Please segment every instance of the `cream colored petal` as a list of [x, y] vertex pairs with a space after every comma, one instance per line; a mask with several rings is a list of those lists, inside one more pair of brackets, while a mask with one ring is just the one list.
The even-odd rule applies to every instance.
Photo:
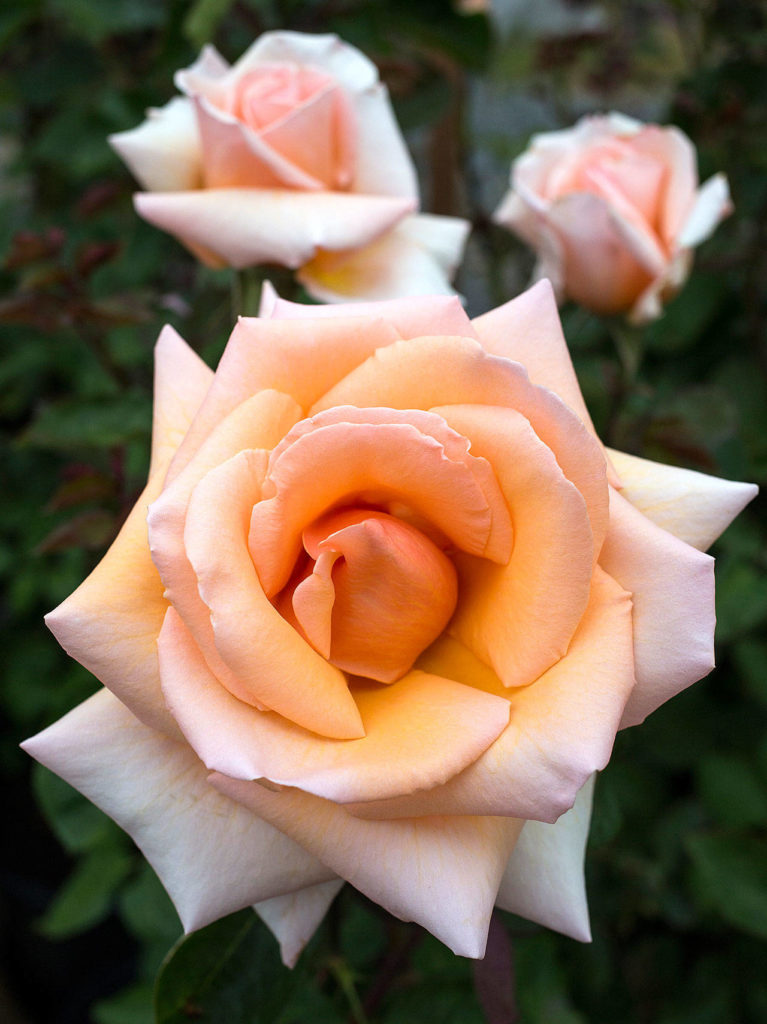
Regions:
[[584, 873], [584, 862], [590, 822], [595, 775], [592, 775], [578, 792], [574, 806], [553, 823], [527, 821], [508, 862], [498, 893], [497, 906], [580, 941], [588, 942], [591, 938]]
[[214, 773], [211, 784], [281, 830], [367, 896], [400, 919], [419, 923], [459, 955], [477, 958], [483, 957], [491, 912], [501, 878], [522, 823], [511, 819], [484, 817], [436, 817], [395, 821], [363, 821], [348, 814], [341, 806], [297, 791], [270, 792], [257, 783], [241, 782]]
[[198, 188], [202, 183], [202, 157], [199, 133], [193, 104], [185, 98], [176, 97], [162, 108], [149, 110], [146, 120], [136, 128], [110, 135], [108, 141], [130, 169], [143, 188], [148, 191], [168, 192]]
[[707, 550], [711, 545], [758, 492], [758, 487], [753, 484], [730, 481], [691, 470], [658, 463], [632, 455], [612, 450], [608, 452], [622, 480], [621, 494], [654, 523], [683, 541], [702, 551]]
[[283, 963], [291, 968], [295, 965], [300, 954], [324, 918], [330, 905], [344, 884], [343, 879], [335, 879], [281, 896], [277, 896], [254, 905], [254, 909], [278, 940]]
[[186, 744], [173, 741], [142, 724], [110, 693], [103, 689], [53, 725], [23, 744], [25, 750], [84, 794], [129, 833], [158, 874], [175, 905], [186, 931], [192, 931], [245, 906], [333, 878], [333, 873], [291, 839], [208, 785], [206, 769]]
[[710, 236], [720, 221], [733, 210], [727, 178], [721, 173], [713, 176], [700, 188], [695, 196], [693, 205], [686, 218], [678, 236], [677, 242], [678, 248], [695, 247]]
[[162, 330], [155, 348], [155, 372], [151, 460], [149, 477], [161, 467], [166, 470], [173, 455], [181, 443], [190, 423], [202, 403], [213, 378], [213, 372], [186, 343], [171, 326], [167, 325]]

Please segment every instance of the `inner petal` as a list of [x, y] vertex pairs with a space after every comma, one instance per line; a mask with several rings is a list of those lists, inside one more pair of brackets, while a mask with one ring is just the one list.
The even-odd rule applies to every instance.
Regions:
[[338, 669], [384, 682], [393, 682], [409, 670], [417, 657], [442, 631], [452, 615], [457, 599], [457, 576], [452, 562], [430, 539], [413, 526], [391, 515], [362, 509], [349, 509], [328, 515], [303, 536], [308, 553], [317, 555], [313, 568], [294, 588], [291, 603], [296, 623], [311, 644]]

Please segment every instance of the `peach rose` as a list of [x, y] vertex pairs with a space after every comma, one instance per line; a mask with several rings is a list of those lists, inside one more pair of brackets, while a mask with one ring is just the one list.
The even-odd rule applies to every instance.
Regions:
[[450, 293], [449, 279], [459, 262], [469, 225], [461, 219], [416, 214], [419, 194], [415, 172], [375, 66], [357, 50], [332, 36], [270, 31], [261, 36], [232, 67], [210, 46], [205, 47], [195, 65], [176, 73], [175, 81], [182, 94], [162, 108], [148, 111], [148, 119], [135, 129], [112, 135], [109, 140], [146, 191], [135, 195], [136, 210], [144, 219], [175, 236], [209, 266], [243, 268], [268, 262], [299, 270], [298, 278], [313, 295], [330, 303], [359, 297], [377, 299], [409, 294]]
[[689, 274], [693, 248], [710, 235], [721, 219], [731, 211], [727, 179], [718, 173], [699, 188], [695, 149], [687, 136], [677, 128], [644, 124], [615, 112], [605, 116], [583, 117], [573, 128], [535, 135], [529, 148], [512, 165], [511, 188], [494, 214], [494, 219], [517, 234], [537, 251], [538, 261], [536, 276], [550, 278], [560, 298], [567, 297], [600, 314], [627, 313], [635, 323], [659, 317], [663, 303], [677, 293]]
[[93, 697], [24, 745], [29, 752], [95, 801], [134, 837], [168, 889], [188, 931], [252, 903], [281, 940], [285, 962], [293, 962], [344, 879], [400, 918], [417, 921], [462, 956], [481, 957], [494, 903], [584, 940], [589, 934], [582, 870], [593, 773], [607, 763], [618, 726], [634, 724], [712, 668], [714, 617], [713, 559], [701, 552], [754, 494], [755, 488], [616, 454], [611, 469], [580, 396], [547, 281], [472, 323], [455, 298], [433, 297], [345, 307], [299, 307], [267, 294], [262, 318], [240, 318], [214, 375], [168, 326], [157, 344], [153, 450], [149, 484], [115, 542], [91, 576], [46, 621], [62, 645], [105, 684]]

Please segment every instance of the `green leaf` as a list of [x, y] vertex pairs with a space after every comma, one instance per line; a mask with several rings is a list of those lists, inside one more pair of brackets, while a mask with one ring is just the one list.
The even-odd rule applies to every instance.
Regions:
[[233, 5], [234, 0], [197, 0], [191, 7], [183, 22], [183, 31], [188, 40], [198, 48], [211, 41], [221, 21]]
[[739, 826], [757, 825], [767, 821], [767, 789], [758, 776], [744, 758], [714, 753], [703, 759], [698, 768], [698, 776], [701, 793], [709, 809], [724, 824]]
[[127, 395], [115, 400], [85, 402], [81, 400], [64, 401], [45, 407], [21, 437], [20, 443], [27, 446], [66, 451], [82, 447], [99, 448], [108, 448], [116, 446], [138, 437], [148, 437], [151, 418], [150, 403], [148, 397], [141, 395]]
[[59, 892], [39, 923], [40, 931], [49, 939], [60, 939], [85, 931], [105, 918], [111, 909], [116, 888], [128, 875], [134, 864], [134, 854], [130, 850], [108, 843], [95, 848], [84, 857]]
[[725, 921], [746, 932], [761, 938], [767, 938], [767, 840], [750, 836], [728, 835], [697, 835], [689, 838], [686, 845], [693, 864], [693, 883], [702, 903], [718, 913]]
[[100, 1001], [93, 1006], [91, 1012], [95, 1024], [148, 1024], [151, 1020], [153, 992], [153, 986], [147, 982], [126, 988], [111, 998]]
[[202, 1021], [206, 1024], [265, 1024], [277, 1020], [295, 983], [295, 978], [281, 963], [276, 942], [250, 909], [227, 917], [181, 940], [168, 956], [158, 976], [155, 991], [155, 1024], [188, 1024], [189, 1020]]

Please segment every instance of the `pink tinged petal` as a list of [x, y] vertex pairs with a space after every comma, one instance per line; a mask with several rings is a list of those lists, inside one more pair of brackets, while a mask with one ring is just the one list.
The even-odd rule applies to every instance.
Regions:
[[[209, 610], [200, 597], [196, 578], [184, 546], [184, 528], [188, 503], [194, 487], [207, 472], [241, 451], [255, 445], [258, 450], [271, 449], [300, 417], [301, 410], [290, 397], [273, 391], [262, 391], [244, 401], [223, 419], [204, 442], [190, 463], [169, 484], [150, 507], [147, 521], [149, 542], [153, 561], [165, 587], [165, 598], [172, 603], [186, 623], [214, 673], [231, 688], [237, 688], [237, 682], [219, 655], [215, 645]], [[266, 451], [261, 451], [260, 460], [261, 476], [265, 472], [267, 461]], [[252, 466], [260, 456], [251, 451]]]
[[[401, 338], [394, 326], [380, 318], [335, 316], [330, 323], [327, 317], [313, 316], [300, 323], [240, 317], [221, 359], [210, 390], [170, 468], [169, 479], [173, 478], [193, 456], [206, 436], [238, 405], [264, 389], [273, 389], [291, 396], [305, 410], [340, 379], [371, 355], [378, 347], [390, 345]], [[326, 307], [305, 307], [319, 313]]]
[[263, 133], [256, 132], [236, 118], [212, 105], [204, 98], [197, 97], [194, 101], [198, 122], [202, 153], [204, 186], [207, 190], [258, 189], [300, 189], [317, 191], [323, 188], [323, 182], [315, 175], [296, 165], [289, 156], [272, 147], [263, 137]]
[[680, 248], [693, 248], [710, 236], [720, 221], [733, 211], [727, 178], [722, 174], [717, 174], [708, 180], [698, 191], [678, 236], [677, 243]]
[[667, 176], [659, 216], [658, 231], [669, 250], [673, 247], [692, 204], [698, 184], [697, 161], [695, 148], [688, 137], [674, 126], [663, 127], [648, 124], [632, 138], [632, 148], [652, 156], [664, 164], [667, 169]]
[[262, 500], [254, 507], [248, 544], [262, 584], [270, 598], [286, 586], [301, 549], [301, 533], [312, 521], [334, 506], [365, 503], [381, 507], [405, 505], [413, 514], [424, 519], [460, 549], [505, 564], [511, 550], [511, 526], [503, 499], [488, 463], [469, 454], [467, 441], [448, 427], [440, 417], [419, 411], [398, 412], [388, 409], [360, 409], [340, 407], [300, 423], [271, 454]]
[[584, 874], [584, 862], [590, 822], [595, 775], [592, 775], [579, 791], [574, 806], [554, 823], [531, 821], [526, 822], [505, 870], [498, 893], [497, 906], [580, 941], [589, 942], [591, 938]]
[[223, 685], [230, 686], [237, 697], [252, 705], [269, 707], [305, 728], [336, 739], [364, 736], [361, 718], [342, 672], [330, 665], [310, 647], [270, 603], [261, 586], [248, 551], [247, 534], [251, 511], [261, 496], [260, 468], [253, 465], [253, 453], [245, 450], [209, 472], [194, 488], [188, 505], [184, 535], [186, 551], [197, 578], [200, 596], [209, 609], [216, 648], [228, 671]]
[[213, 377], [213, 372], [170, 326], [166, 324], [159, 337], [155, 349], [155, 368], [154, 401], [150, 476], [160, 467], [167, 468], [208, 390]]
[[298, 272], [298, 278], [313, 296], [325, 302], [342, 302], [362, 299], [377, 301], [399, 296], [426, 294], [433, 295], [454, 293], [450, 283], [460, 258], [469, 228], [468, 222], [455, 218], [412, 214], [371, 245], [355, 250], [337, 253], [321, 252]]
[[360, 302], [348, 303], [341, 312], [333, 306], [319, 306], [294, 303], [279, 297], [269, 282], [265, 282], [259, 316], [268, 319], [285, 320], [350, 317], [373, 317], [382, 318], [394, 328], [393, 341], [402, 338], [414, 338], [431, 334], [476, 337], [472, 325], [457, 296], [424, 296], [417, 298], [396, 298], [373, 302]]
[[706, 551], [758, 492], [758, 487], [753, 484], [730, 481], [691, 470], [662, 464], [617, 451], [610, 451], [610, 457], [620, 475], [622, 483], [621, 494], [655, 524], [686, 543], [702, 551]]
[[46, 623], [64, 649], [118, 696], [140, 720], [171, 735], [178, 735], [178, 728], [168, 713], [160, 692], [156, 639], [167, 607], [162, 584], [151, 559], [146, 526], [147, 508], [160, 492], [167, 465], [179, 438], [183, 436], [208, 386], [211, 373], [170, 326], [161, 332], [155, 351], [155, 398], [153, 427], [151, 479], [103, 559], [74, 593], [46, 617]]
[[295, 269], [314, 257], [319, 249], [342, 250], [367, 245], [392, 227], [414, 207], [412, 200], [383, 196], [365, 196], [348, 193], [324, 192], [302, 192], [286, 189], [221, 188], [157, 193], [139, 193], [133, 198], [137, 211], [144, 219], [175, 236], [186, 245], [209, 251], [226, 264], [238, 268], [272, 262]]
[[506, 686], [527, 686], [564, 655], [589, 601], [595, 552], [585, 500], [573, 484], [566, 479], [549, 449], [541, 442], [526, 419], [514, 410], [482, 406], [454, 406], [435, 409], [452, 427], [470, 439], [473, 452], [489, 461], [508, 506], [514, 528], [514, 547], [507, 565], [494, 565], [484, 559], [457, 557], [460, 601], [449, 630], [494, 669]]
[[307, 66], [327, 73], [350, 91], [366, 90], [376, 83], [378, 74], [375, 64], [354, 47], [345, 43], [333, 34], [314, 34], [285, 31], [264, 32], [235, 63], [231, 68], [230, 79], [235, 80], [243, 75], [264, 65], [285, 63]]
[[275, 714], [254, 709], [229, 694], [212, 675], [177, 614], [170, 608], [160, 635], [160, 655], [164, 694], [188, 741], [208, 768], [233, 778], [267, 780], [270, 785], [291, 786], [337, 802], [377, 800], [439, 786], [479, 757], [506, 727], [509, 717], [509, 701], [439, 676], [413, 671], [391, 687], [357, 683], [354, 690], [366, 734], [359, 739], [331, 740], [301, 728]]
[[212, 788], [207, 781], [207, 771], [186, 744], [176, 742], [141, 724], [110, 692], [102, 690], [44, 731], [22, 744], [25, 750], [80, 791], [128, 832], [153, 866], [174, 903], [186, 931], [195, 930], [227, 914], [264, 899], [332, 879], [333, 873], [288, 837]]
[[625, 710], [622, 727], [637, 724], [667, 700], [708, 673], [714, 665], [713, 643], [715, 618], [713, 560], [654, 524], [616, 492], [610, 491], [611, 523], [600, 561], [602, 567], [633, 595], [635, 664], [637, 685]]
[[179, 191], [199, 188], [202, 183], [202, 157], [200, 139], [193, 103], [184, 98], [175, 98], [162, 108], [149, 110], [145, 121], [134, 129], [110, 135], [108, 141], [129, 168], [144, 189], [151, 192]]
[[590, 603], [566, 655], [529, 687], [506, 691], [498, 680], [493, 687], [491, 672], [455, 640], [443, 638], [418, 661], [426, 671], [446, 675], [465, 683], [508, 696], [512, 707], [509, 726], [479, 759], [444, 785], [427, 793], [393, 800], [355, 804], [347, 808], [356, 815], [367, 818], [394, 818], [433, 814], [488, 814], [552, 822], [573, 805], [578, 791], [593, 772], [602, 769], [608, 761], [624, 707], [634, 685], [631, 597], [612, 579], [598, 568], [594, 576]]
[[207, 95], [209, 90], [215, 87], [219, 80], [225, 79], [231, 67], [212, 44], [206, 44], [195, 62], [187, 68], [177, 71], [174, 76], [174, 83], [179, 90], [189, 96], [200, 95]]
[[479, 344], [466, 337], [419, 337], [380, 349], [327, 392], [310, 410], [312, 415], [335, 406], [352, 405], [360, 407], [382, 406], [393, 409], [427, 409], [456, 404], [503, 406], [515, 409], [528, 419], [539, 438], [553, 453], [563, 473], [578, 489], [586, 500], [594, 541], [594, 552], [598, 554], [607, 527], [608, 505], [605, 483], [605, 461], [601, 447], [584, 425], [555, 394], [531, 384], [524, 367], [509, 360], [488, 355]]
[[501, 878], [522, 823], [511, 819], [487, 817], [434, 817], [397, 821], [363, 821], [348, 814], [342, 807], [298, 791], [270, 792], [255, 783], [239, 781], [214, 773], [210, 783], [286, 833], [335, 872], [396, 917], [422, 925], [459, 955], [477, 958], [483, 957], [491, 912]]
[[[293, 592], [292, 603], [299, 626], [316, 649], [333, 664], [347, 672], [382, 682], [394, 682], [408, 671], [419, 654], [443, 631], [455, 608], [457, 596], [457, 576], [452, 562], [422, 531], [391, 515], [370, 515], [363, 512], [352, 517], [337, 514], [328, 524], [329, 536], [320, 542], [316, 569]], [[313, 644], [312, 630], [319, 625], [320, 645]], [[315, 611], [317, 607], [322, 615], [318, 623]], [[326, 590], [328, 580], [332, 588], [332, 596]], [[322, 562], [325, 555], [331, 564]]]
[[675, 251], [663, 272], [653, 279], [639, 295], [628, 313], [628, 322], [635, 324], [642, 324], [652, 321], [662, 315], [664, 304], [675, 296], [689, 275], [692, 264], [692, 252], [689, 248]]
[[417, 177], [413, 163], [392, 109], [388, 92], [382, 84], [376, 84], [365, 90], [351, 94], [350, 99], [354, 109], [357, 134], [357, 164], [351, 188], [354, 192], [371, 195], [390, 195], [408, 198], [417, 203], [419, 195]]
[[281, 896], [277, 896], [254, 905], [254, 910], [274, 934], [279, 944], [283, 963], [290, 968], [294, 967], [301, 953], [323, 920], [331, 904], [344, 884], [343, 879], [335, 879]]

